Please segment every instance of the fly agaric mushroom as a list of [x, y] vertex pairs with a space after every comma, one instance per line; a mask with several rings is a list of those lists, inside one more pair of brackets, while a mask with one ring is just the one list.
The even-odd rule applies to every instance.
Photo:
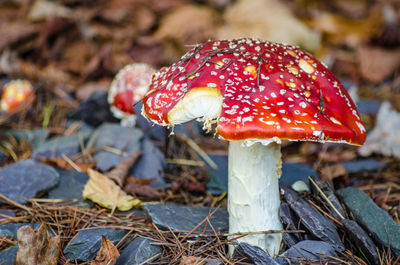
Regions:
[[121, 119], [121, 125], [129, 127], [133, 127], [136, 122], [136, 116], [134, 108], [134, 104], [142, 99], [148, 90], [152, 75], [155, 71], [155, 69], [148, 65], [143, 63], [134, 63], [126, 66], [118, 72], [111, 85], [108, 95], [108, 101], [111, 111], [115, 117]]
[[13, 112], [25, 107], [30, 107], [35, 97], [34, 91], [30, 81], [17, 79], [10, 82], [4, 85], [4, 90], [1, 97], [0, 102], [0, 110], [6, 112]]
[[[331, 142], [361, 145], [365, 140], [366, 132], [356, 108], [346, 91], [337, 79], [328, 69], [309, 54], [296, 47], [250, 39], [234, 39], [236, 40], [209, 41], [192, 49], [177, 62], [168, 68], [164, 68], [153, 76], [149, 91], [143, 99], [143, 114], [158, 124], [170, 126], [198, 118], [205, 120], [205, 127], [209, 129], [211, 124], [217, 123], [217, 132], [221, 138], [230, 141], [229, 154], [228, 206], [230, 233], [239, 232], [250, 232], [283, 229], [279, 217], [280, 198], [278, 180], [281, 174], [281, 155], [280, 146], [281, 140]], [[260, 247], [273, 256], [280, 252], [281, 234], [251, 234], [236, 240]]]

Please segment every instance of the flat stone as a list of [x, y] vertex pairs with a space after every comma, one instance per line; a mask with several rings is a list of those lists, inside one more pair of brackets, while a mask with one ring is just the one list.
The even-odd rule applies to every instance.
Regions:
[[107, 237], [114, 245], [120, 241], [124, 237], [128, 231], [126, 230], [119, 230], [108, 228], [96, 228], [94, 229], [89, 229], [80, 231], [69, 243], [64, 249], [64, 254], [66, 258], [72, 261], [87, 261], [91, 260], [95, 258], [97, 253], [101, 246], [101, 242], [102, 236]]
[[228, 190], [228, 156], [224, 155], [208, 154], [209, 157], [218, 165], [218, 169], [215, 169], [211, 168], [207, 163], [207, 169], [210, 178], [207, 184], [207, 191], [213, 195], [219, 195]]
[[359, 248], [361, 248], [362, 254], [366, 256], [371, 264], [379, 264], [380, 262], [379, 255], [377, 251], [377, 247], [376, 246], [372, 240], [367, 234], [355, 221], [347, 219], [340, 220], [344, 225], [345, 230], [353, 244]]
[[386, 163], [375, 159], [360, 159], [362, 160], [351, 161], [338, 163], [338, 165], [342, 165], [346, 170], [349, 173], [354, 173], [362, 171], [375, 171], [384, 168], [386, 165]]
[[241, 262], [247, 262], [252, 263], [256, 265], [280, 265], [262, 249], [259, 247], [250, 245], [246, 243], [240, 243], [235, 249], [233, 256], [235, 258], [237, 258], [241, 260]]
[[8, 217], [14, 217], [16, 216], [14, 212], [10, 210], [6, 209], [0, 209], [0, 220]]
[[[160, 257], [162, 251], [162, 247], [157, 245], [152, 245], [152, 241], [146, 238], [138, 237], [128, 244], [128, 245], [122, 252], [120, 257], [115, 265], [132, 265], [143, 264], [144, 261], [151, 259], [153, 261]], [[154, 259], [150, 258], [154, 257]]]
[[224, 263], [222, 261], [214, 259], [205, 259], [204, 261], [206, 262], [205, 265], [223, 265]]
[[59, 181], [59, 174], [56, 170], [49, 166], [35, 163], [32, 159], [18, 161], [18, 162], [0, 169], [0, 193], [17, 202], [23, 204], [27, 202], [26, 199], [34, 198], [36, 195], [49, 190], [57, 185]]
[[305, 240], [298, 243], [290, 248], [279, 256], [287, 258], [292, 262], [297, 262], [301, 263], [312, 260], [326, 259], [328, 255], [336, 258], [337, 254], [334, 247], [330, 244], [323, 241]]
[[90, 125], [96, 127], [105, 122], [113, 122], [117, 123], [120, 121], [113, 116], [110, 110], [110, 107], [107, 101], [108, 91], [96, 91], [91, 94], [89, 98], [81, 103], [78, 109], [68, 112], [68, 119], [81, 120]]
[[137, 114], [137, 118], [136, 122], [137, 126], [138, 127], [143, 131], [146, 136], [150, 137], [150, 138], [160, 142], [165, 142], [165, 141], [167, 137], [167, 131], [166, 127], [156, 124], [141, 115], [142, 106], [142, 102], [138, 102], [134, 107], [135, 111]]
[[328, 219], [316, 210], [302, 198], [294, 191], [286, 185], [281, 184], [281, 189], [283, 193], [285, 200], [288, 204], [291, 209], [295, 212], [303, 225], [316, 237], [324, 241], [329, 243], [333, 246], [340, 251], [346, 250], [340, 238], [335, 225], [332, 221]]
[[380, 108], [382, 103], [378, 101], [372, 100], [360, 99], [357, 103], [357, 108], [360, 114], [364, 114], [375, 115], [377, 114]]
[[[225, 155], [217, 155], [209, 154], [210, 158], [218, 165], [218, 171], [211, 168], [208, 168], [210, 179], [207, 185], [207, 191], [214, 195], [218, 195], [228, 191], [228, 157]], [[283, 163], [282, 168], [282, 175], [280, 178], [280, 182], [287, 183], [285, 184], [291, 185], [298, 181], [303, 181], [309, 188], [309, 183], [308, 176], [318, 177], [318, 173], [309, 166], [305, 164], [295, 163]]]
[[398, 256], [400, 255], [400, 227], [391, 217], [386, 211], [377, 206], [369, 196], [359, 189], [348, 187], [337, 191], [337, 193], [341, 198], [356, 220], [361, 226], [369, 232], [378, 243], [386, 247], [390, 246], [393, 252]]
[[[293, 215], [291, 210], [287, 203], [283, 202], [281, 204], [279, 213], [281, 221], [286, 230], [297, 230], [297, 227], [294, 225], [298, 223], [298, 218]], [[284, 242], [287, 247], [290, 247], [294, 245], [299, 241], [303, 239], [301, 236], [301, 233], [282, 233], [282, 238]]]
[[16, 245], [11, 247], [10, 247], [1, 251], [0, 252], [0, 264], [5, 265], [14, 265], [14, 261], [16, 258], [18, 250], [18, 245]]
[[13, 223], [9, 224], [0, 224], [0, 236], [3, 237], [10, 239], [16, 240], [17, 236], [17, 230], [23, 226], [31, 226], [33, 230], [34, 228], [35, 230], [38, 226], [37, 224], [23, 223]]
[[45, 141], [48, 138], [49, 134], [48, 130], [38, 129], [34, 129], [32, 130], [7, 130], [3, 132], [4, 137], [5, 136], [11, 136], [15, 138], [20, 141], [22, 140], [27, 141], [31, 144], [33, 148], [35, 148]]
[[159, 188], [159, 187], [163, 188], [168, 186], [164, 179], [164, 170], [166, 166], [166, 162], [164, 154], [157, 148], [152, 141], [145, 137], [142, 142], [142, 155], [132, 169], [131, 168], [130, 174], [136, 178], [143, 179], [155, 179], [149, 185], [153, 187]]
[[6, 157], [6, 155], [2, 152], [0, 150], [0, 168], [2, 166], [5, 161]]
[[60, 181], [59, 185], [48, 193], [48, 198], [63, 199], [72, 199], [81, 198], [83, 189], [85, 185], [89, 178], [88, 174], [74, 170], [67, 170], [57, 169], [57, 171], [60, 175]]
[[[197, 206], [199, 207], [181, 206], [169, 204], [168, 205], [162, 204], [146, 204], [144, 209], [152, 219], [153, 223], [161, 229], [168, 230], [169, 227], [173, 231], [182, 231], [189, 232], [200, 223], [212, 212], [217, 208]], [[218, 209], [208, 218], [216, 231], [228, 231], [228, 221], [229, 219], [227, 210], [222, 209]], [[194, 232], [203, 232], [205, 226], [206, 228], [205, 233], [214, 233], [206, 221], [197, 228]]]
[[63, 155], [70, 157], [75, 155], [79, 153], [80, 149], [80, 145], [82, 141], [85, 142], [89, 137], [91, 133], [91, 130], [84, 130], [80, 132], [66, 136], [55, 137], [43, 143], [38, 145], [38, 146], [34, 151], [31, 158], [37, 161], [42, 161], [47, 158], [61, 157]]
[[[128, 156], [132, 154], [141, 149], [141, 141], [143, 137], [143, 132], [139, 129], [123, 127], [118, 124], [105, 123], [98, 127], [92, 135], [91, 139], [89, 141], [94, 143], [94, 147], [97, 149], [100, 149], [104, 147], [108, 147], [125, 152]], [[120, 162], [127, 157], [105, 150], [103, 150], [98, 152], [93, 156], [96, 162], [96, 167], [103, 171], [106, 171], [120, 164]]]

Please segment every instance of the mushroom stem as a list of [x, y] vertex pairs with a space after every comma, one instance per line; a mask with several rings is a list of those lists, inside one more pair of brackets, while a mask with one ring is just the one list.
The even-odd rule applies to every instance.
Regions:
[[[228, 208], [229, 214], [229, 233], [243, 232], [241, 233], [249, 232], [271, 230], [281, 230], [282, 226], [279, 215], [280, 202], [279, 185], [279, 178], [281, 174], [281, 157], [280, 144], [273, 142], [266, 145], [257, 142], [250, 146], [246, 146], [243, 141], [231, 141], [229, 148]], [[256, 234], [246, 236], [236, 240], [238, 243], [245, 242], [251, 245], [260, 247], [272, 256], [278, 255], [282, 238], [282, 234]], [[229, 250], [230, 254], [233, 254], [234, 247], [232, 245]]]

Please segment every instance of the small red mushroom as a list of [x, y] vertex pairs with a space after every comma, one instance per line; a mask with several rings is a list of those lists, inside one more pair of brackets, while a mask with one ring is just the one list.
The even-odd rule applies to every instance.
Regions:
[[136, 121], [136, 116], [134, 108], [134, 104], [141, 100], [146, 93], [149, 87], [152, 75], [155, 71], [155, 69], [148, 65], [143, 63], [134, 63], [126, 66], [118, 72], [111, 85], [108, 95], [108, 102], [109, 102], [111, 111], [115, 117], [121, 119], [121, 125], [131, 127], [135, 125]]
[[[206, 126], [217, 122], [217, 131], [220, 137], [230, 141], [229, 154], [228, 209], [230, 217], [230, 232], [249, 232], [282, 229], [279, 214], [280, 198], [278, 180], [281, 174], [281, 159], [280, 144], [282, 139], [296, 141], [335, 142], [362, 145], [366, 137], [366, 131], [355, 106], [348, 94], [335, 76], [321, 63], [308, 53], [296, 47], [252, 39], [244, 39], [209, 41], [192, 49], [177, 62], [154, 75], [148, 92], [143, 100], [143, 114], [158, 124], [171, 126], [197, 118], [203, 119]], [[236, 240], [259, 246], [273, 256], [280, 252], [281, 234], [254, 234]]]
[[35, 97], [34, 90], [30, 82], [26, 80], [17, 79], [10, 82], [4, 85], [3, 93], [2, 93], [0, 101], [0, 110], [6, 112], [12, 112], [17, 111], [22, 108], [29, 107], [31, 106]]

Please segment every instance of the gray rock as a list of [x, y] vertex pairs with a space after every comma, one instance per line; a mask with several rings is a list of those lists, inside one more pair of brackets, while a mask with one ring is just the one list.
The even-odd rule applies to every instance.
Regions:
[[[122, 252], [120, 257], [115, 265], [131, 265], [144, 264], [142, 263], [147, 260], [154, 261], [159, 257], [162, 252], [162, 247], [155, 245], [151, 245], [152, 241], [146, 238], [138, 237], [128, 244], [128, 245]], [[149, 263], [144, 263], [145, 265]], [[150, 258], [154, 257], [154, 259]]]
[[[93, 143], [96, 149], [100, 149], [106, 146], [114, 148], [114, 149], [126, 152], [128, 156], [141, 149], [141, 142], [143, 135], [142, 131], [138, 129], [132, 128], [123, 127], [118, 124], [111, 124], [107, 123], [102, 125], [93, 133], [91, 138], [89, 141]], [[96, 167], [103, 171], [106, 171], [113, 167], [117, 165], [126, 158], [126, 157], [113, 153], [109, 151], [104, 150], [98, 152], [93, 156], [96, 161]]]
[[205, 265], [223, 265], [224, 263], [222, 261], [214, 259], [205, 259], [206, 263]]
[[167, 132], [166, 127], [156, 124], [141, 115], [142, 106], [143, 106], [142, 102], [138, 102], [134, 107], [136, 113], [138, 113], [136, 122], [137, 126], [138, 127], [143, 131], [145, 135], [153, 139], [162, 143], [164, 143], [167, 137]]
[[156, 147], [152, 141], [145, 137], [142, 142], [142, 155], [132, 169], [131, 168], [130, 174], [136, 178], [143, 179], [155, 179], [149, 185], [153, 187], [160, 188], [168, 187], [164, 179], [164, 170], [166, 166], [165, 155]]
[[[215, 208], [209, 207], [201, 207], [179, 206], [175, 205], [153, 204], [144, 205], [144, 209], [152, 219], [153, 223], [162, 229], [167, 230], [168, 226], [172, 231], [190, 231], [205, 219], [209, 214], [215, 210]], [[228, 219], [229, 219], [227, 211], [223, 209], [218, 209], [208, 218], [216, 231], [228, 231]], [[206, 233], [213, 233], [207, 222], [205, 222], [197, 228], [194, 232], [202, 232], [205, 226], [206, 228]]]
[[71, 135], [55, 137], [43, 143], [38, 145], [38, 147], [33, 151], [32, 158], [37, 161], [42, 161], [47, 158], [60, 157], [63, 155], [70, 157], [75, 155], [79, 153], [80, 149], [80, 144], [82, 141], [85, 142], [91, 134], [91, 130], [83, 130], [83, 131]]
[[0, 220], [8, 217], [14, 217], [16, 216], [14, 212], [10, 210], [6, 209], [0, 209]]
[[256, 265], [279, 265], [279, 264], [263, 250], [259, 247], [250, 245], [246, 243], [240, 243], [235, 249], [233, 257], [242, 261], [240, 262], [248, 262], [252, 263]]
[[17, 245], [10, 247], [1, 251], [0, 252], [0, 264], [5, 265], [13, 265], [17, 255], [18, 249], [18, 245]]
[[6, 155], [2, 152], [0, 150], [0, 168], [2, 166], [5, 161], [6, 157]]
[[347, 219], [340, 220], [344, 225], [345, 230], [349, 236], [350, 240], [352, 241], [354, 245], [361, 249], [362, 255], [366, 256], [371, 264], [378, 264], [380, 263], [379, 256], [376, 246], [373, 242], [372, 240], [367, 234], [355, 221]]
[[57, 171], [60, 175], [60, 182], [58, 186], [50, 191], [49, 190], [48, 196], [49, 198], [62, 199], [72, 199], [81, 198], [83, 189], [85, 185], [89, 178], [88, 174], [76, 171], [77, 170], [64, 170], [58, 169]]
[[32, 130], [7, 130], [2, 133], [2, 135], [7, 136], [11, 136], [15, 138], [20, 141], [22, 140], [27, 141], [31, 144], [33, 148], [35, 148], [42, 143], [48, 138], [49, 134], [48, 130], [39, 129], [36, 129]]
[[119, 230], [108, 228], [98, 228], [85, 230], [80, 231], [69, 243], [64, 249], [64, 254], [66, 258], [75, 261], [87, 261], [91, 260], [95, 258], [97, 253], [101, 246], [101, 242], [102, 236], [106, 237], [114, 244], [118, 243], [125, 235], [129, 231], [125, 230]]
[[360, 160], [343, 162], [339, 163], [338, 164], [343, 166], [346, 170], [349, 173], [353, 173], [363, 171], [375, 171], [383, 168], [387, 165], [385, 164], [387, 163], [373, 159], [362, 159]]
[[375, 115], [377, 114], [380, 108], [381, 104], [381, 102], [373, 100], [360, 99], [357, 103], [357, 108], [360, 114], [364, 114]]
[[23, 223], [13, 223], [11, 224], [0, 224], [0, 236], [3, 237], [16, 240], [17, 236], [17, 230], [23, 226], [31, 226], [33, 230], [34, 228], [35, 230], [38, 226], [37, 224]]
[[337, 193], [341, 198], [352, 214], [357, 222], [365, 229], [372, 234], [373, 238], [380, 244], [386, 247], [390, 246], [393, 252], [398, 256], [400, 255], [400, 228], [387, 212], [376, 205], [372, 199], [362, 191], [356, 188], [348, 187], [337, 191]]
[[[294, 225], [298, 223], [298, 219], [294, 217], [287, 203], [281, 203], [280, 210], [279, 212], [281, 221], [286, 230], [297, 230], [297, 227]], [[285, 233], [281, 236], [284, 242], [287, 247], [290, 247], [294, 245], [299, 241], [302, 240], [301, 233]]]
[[89, 98], [82, 102], [78, 109], [72, 111], [68, 113], [68, 119], [81, 120], [90, 125], [95, 127], [105, 122], [114, 122], [116, 123], [120, 121], [114, 117], [110, 111], [110, 107], [107, 101], [107, 97], [108, 93], [107, 91], [96, 91], [91, 94]]
[[336, 257], [337, 255], [334, 247], [328, 243], [321, 241], [308, 240], [304, 240], [296, 244], [280, 255], [281, 257], [288, 258], [291, 262], [295, 264], [302, 263], [302, 264], [307, 261], [314, 260], [326, 260], [329, 256]]
[[337, 232], [336, 227], [333, 222], [328, 219], [317, 211], [294, 191], [286, 185], [281, 184], [281, 190], [283, 190], [283, 194], [286, 201], [290, 207], [297, 215], [301, 221], [302, 224], [316, 237], [324, 241], [329, 243], [333, 246], [339, 251], [343, 251], [345, 248]]
[[22, 204], [26, 203], [25, 197], [27, 199], [34, 198], [38, 193], [44, 192], [56, 186], [59, 181], [59, 176], [58, 172], [49, 166], [41, 164], [36, 164], [33, 160], [27, 159], [29, 160], [22, 160], [18, 162], [0, 169], [0, 193], [17, 202]]
[[309, 182], [308, 178], [309, 176], [317, 178], [318, 176], [317, 172], [312, 168], [309, 166], [305, 164], [295, 163], [283, 163], [282, 166], [282, 175], [280, 179], [280, 183], [285, 183], [289, 185], [291, 185], [298, 181], [302, 181], [308, 185], [306, 186], [309, 186]]

